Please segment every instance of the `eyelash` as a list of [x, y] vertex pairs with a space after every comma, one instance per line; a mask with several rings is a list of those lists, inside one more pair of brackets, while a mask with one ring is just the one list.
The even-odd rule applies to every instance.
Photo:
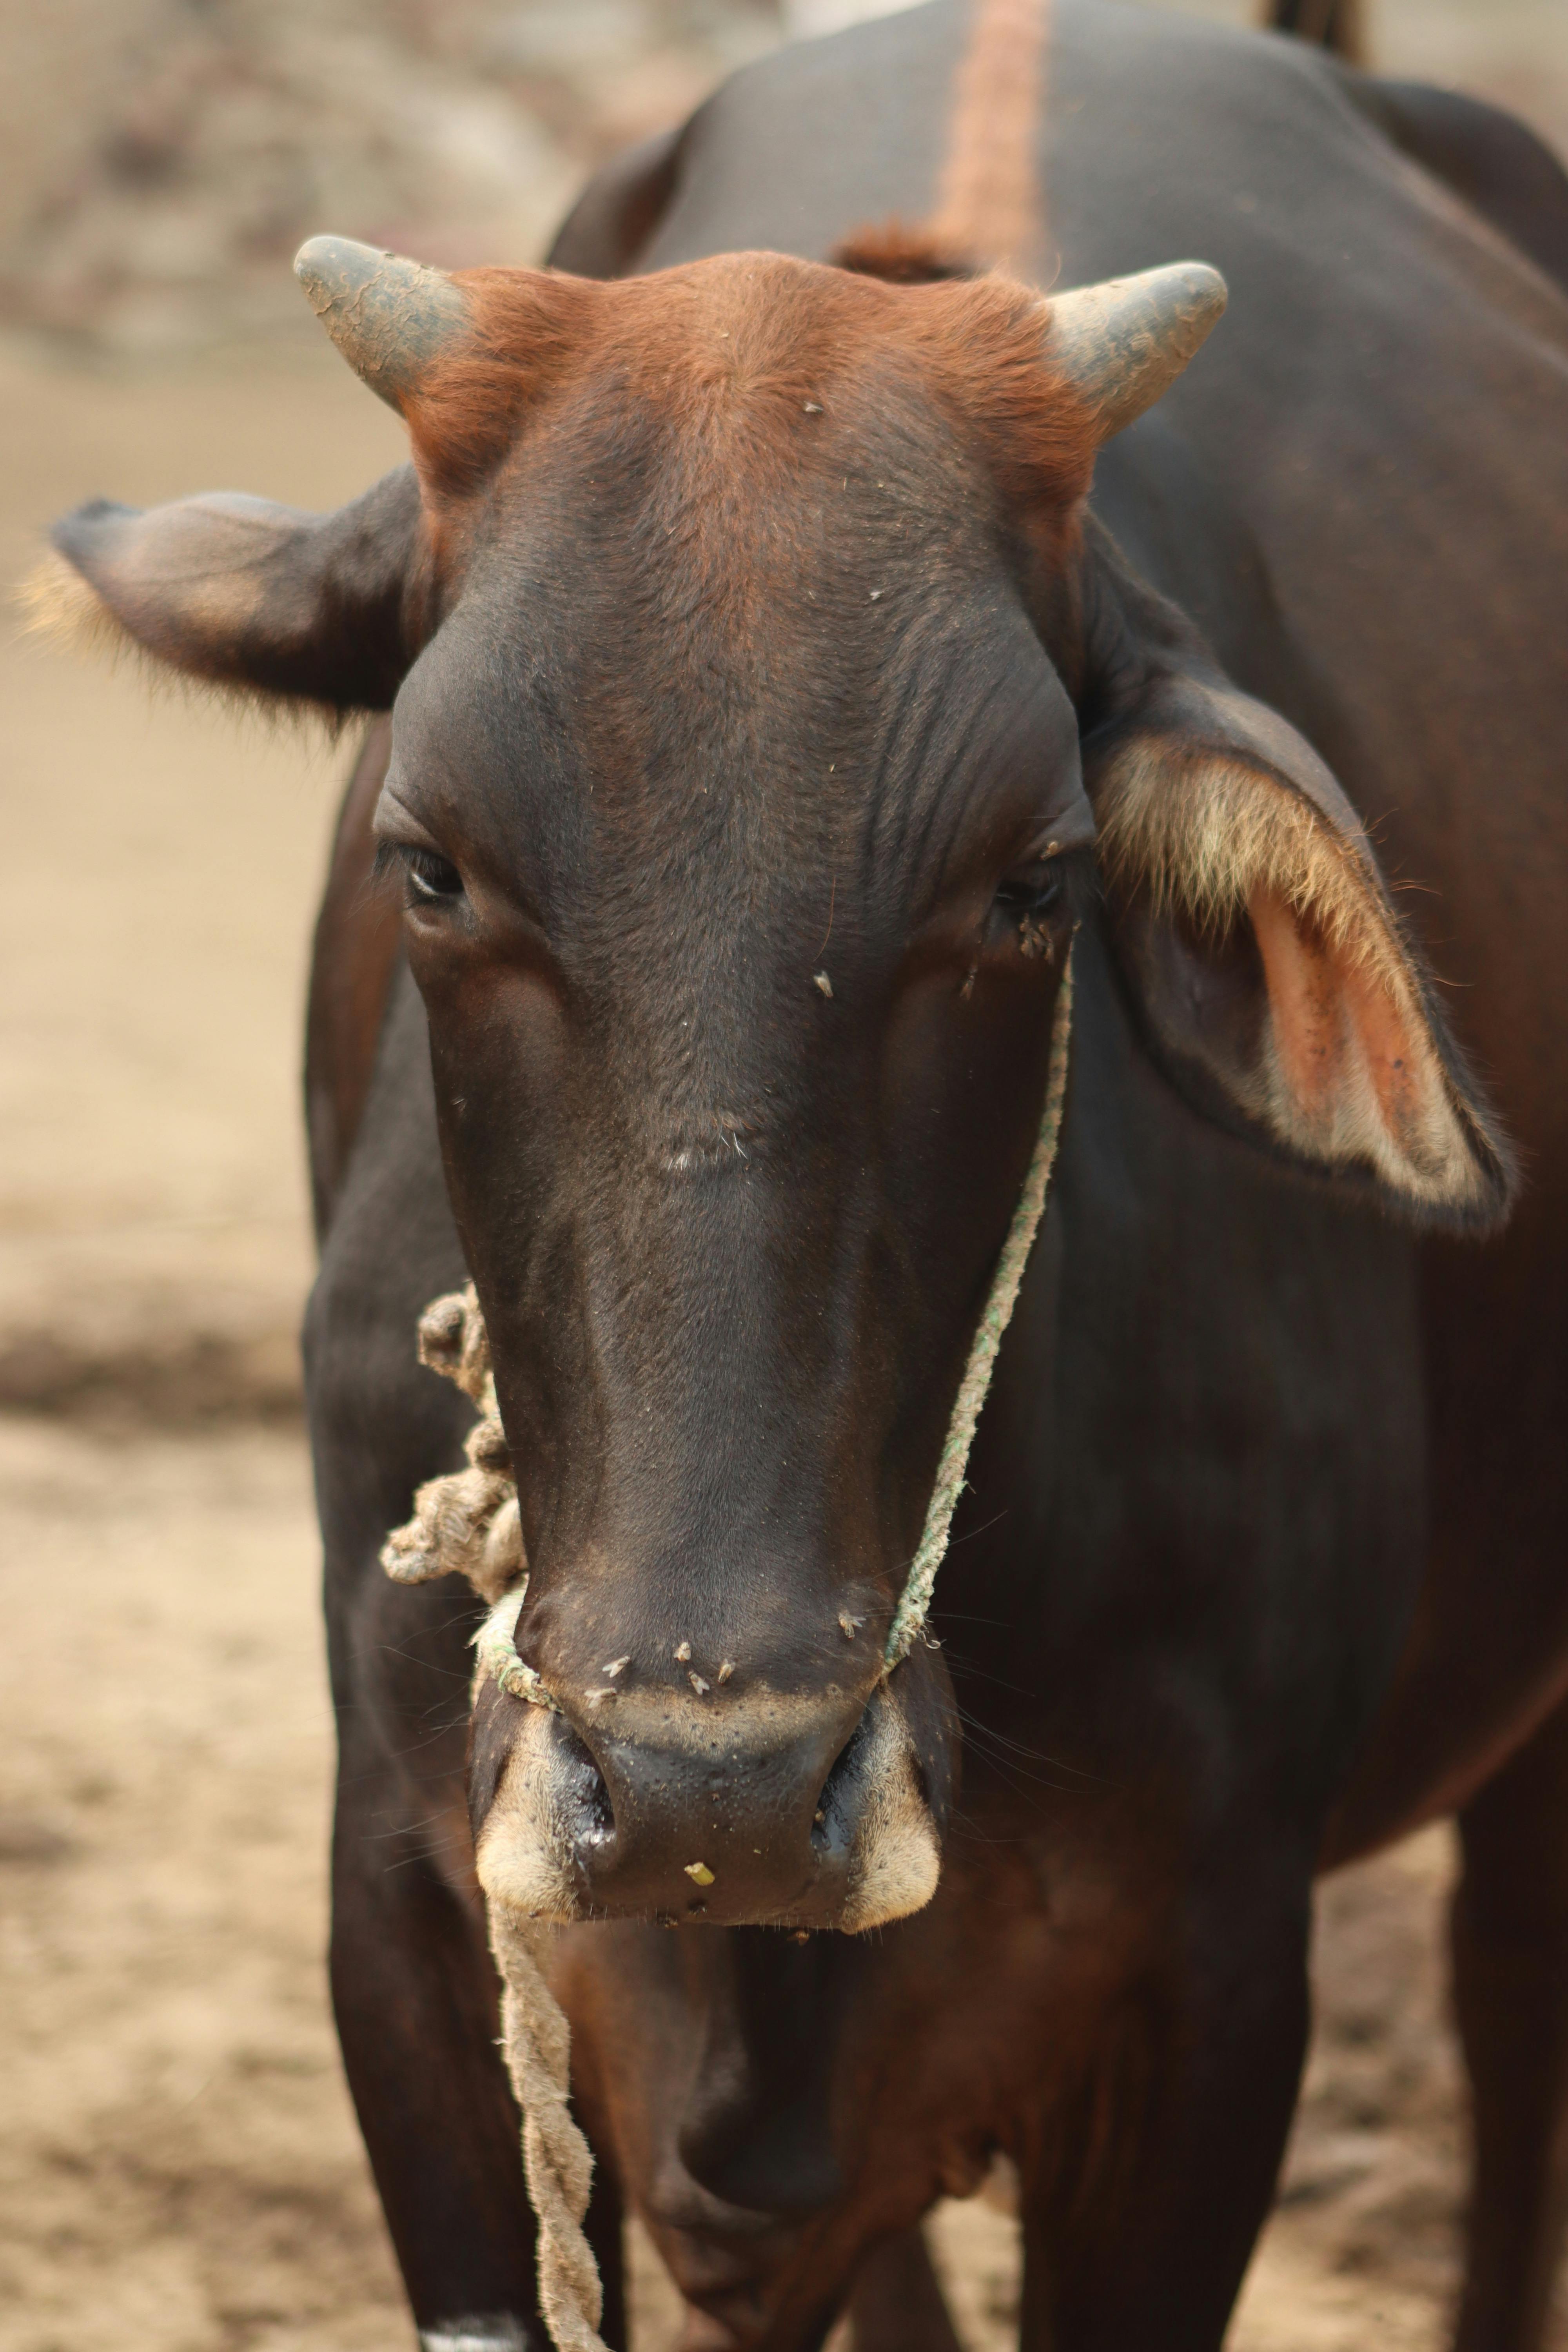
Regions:
[[462, 883], [458, 869], [447, 860], [434, 853], [416, 850], [406, 859], [406, 873], [411, 893], [427, 902], [458, 897], [462, 894]]
[[994, 945], [1012, 942], [1027, 961], [1055, 961], [1052, 922], [1065, 908], [1068, 879], [1056, 866], [1047, 866], [1033, 873], [1016, 874], [1004, 879], [994, 897], [990, 919], [990, 939]]
[[462, 878], [457, 867], [441, 855], [405, 844], [384, 842], [378, 849], [375, 861], [376, 879], [395, 870], [402, 875], [409, 902], [428, 905], [454, 899], [463, 895]]
[[1016, 877], [1005, 878], [997, 889], [994, 902], [1007, 919], [1021, 923], [1044, 917], [1059, 905], [1063, 896], [1063, 878], [1058, 871], [1048, 871], [1037, 878]]

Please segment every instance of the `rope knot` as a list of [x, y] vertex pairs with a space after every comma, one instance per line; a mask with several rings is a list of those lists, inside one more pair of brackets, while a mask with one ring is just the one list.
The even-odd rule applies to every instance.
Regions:
[[462, 1290], [436, 1298], [426, 1309], [418, 1324], [418, 1355], [422, 1364], [453, 1381], [481, 1409], [493, 1400], [493, 1381], [488, 1334], [472, 1282]]
[[473, 1284], [437, 1300], [423, 1313], [418, 1328], [418, 1358], [427, 1368], [452, 1381], [478, 1407], [480, 1416], [465, 1442], [468, 1469], [427, 1481], [416, 1494], [413, 1517], [387, 1538], [380, 1562], [393, 1580], [410, 1585], [451, 1573], [461, 1573], [492, 1608], [516, 1587], [526, 1569], [512, 1459], [497, 1406], [488, 1336]]

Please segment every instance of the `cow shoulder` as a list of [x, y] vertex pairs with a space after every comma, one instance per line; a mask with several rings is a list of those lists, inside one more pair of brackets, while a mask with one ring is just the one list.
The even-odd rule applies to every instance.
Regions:
[[[419, 1363], [415, 1334], [429, 1299], [463, 1285], [468, 1273], [443, 1180], [425, 1011], [405, 959], [395, 961], [352, 1156], [337, 1196], [306, 1316], [303, 1348], [317, 1482], [330, 1561], [353, 1584], [370, 1572], [386, 1531], [407, 1517], [417, 1485], [456, 1465], [473, 1410], [457, 1390]], [[378, 1594], [386, 1581], [376, 1569], [369, 1582]]]

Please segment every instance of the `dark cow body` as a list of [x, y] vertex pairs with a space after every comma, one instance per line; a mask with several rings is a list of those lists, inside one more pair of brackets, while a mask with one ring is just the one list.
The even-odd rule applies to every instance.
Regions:
[[[1568, 1579], [1563, 1576], [1566, 1151], [1558, 1045], [1568, 892], [1557, 775], [1568, 704], [1560, 610], [1568, 508], [1568, 315], [1557, 289], [1382, 134], [1400, 101], [1301, 54], [1114, 8], [1061, 9], [1053, 68], [1050, 189], [1064, 283], [1191, 249], [1226, 270], [1232, 316], [1203, 367], [1100, 458], [1094, 503], [1137, 568], [1194, 617], [1234, 677], [1309, 732], [1365, 815], [1448, 990], [1444, 1002], [1522, 1145], [1530, 1179], [1509, 1233], [1485, 1246], [1415, 1237], [1197, 1119], [1151, 1065], [1098, 940], [1082, 938], [1072, 1100], [1053, 1205], [984, 1423], [935, 1616], [968, 1726], [963, 1800], [934, 1904], [869, 1944], [603, 1925], [569, 1932], [563, 1965], [581, 2105], [604, 2166], [596, 2242], [612, 2255], [616, 2182], [647, 2218], [694, 2311], [689, 2343], [815, 2343], [876, 2243], [899, 2250], [857, 2320], [863, 2342], [914, 2291], [911, 2344], [947, 2340], [906, 2233], [933, 2195], [972, 2188], [997, 2147], [1020, 2165], [1026, 2251], [1025, 2346], [1215, 2345], [1269, 2194], [1302, 2050], [1311, 1872], [1458, 1808], [1471, 1852], [1460, 1914], [1460, 2000], [1480, 2079], [1482, 2196], [1466, 2345], [1536, 2341], [1561, 2191], [1545, 2155], [1563, 2083], [1568, 1910], [1559, 1698], [1568, 1676]], [[418, 2314], [530, 2310], [528, 2224], [489, 2031], [461, 1821], [468, 1614], [447, 1597], [389, 1591], [374, 1559], [414, 1480], [451, 1458], [453, 1406], [408, 1360], [413, 1314], [463, 1271], [441, 1191], [419, 1004], [398, 972], [362, 1136], [333, 1213], [310, 1334], [344, 1746], [334, 1979], [355, 2090]], [[670, 145], [589, 194], [557, 249], [563, 266], [601, 276], [750, 246], [823, 255], [850, 224], [925, 207], [960, 32], [939, 6], [812, 47], [739, 78]], [[1534, 251], [1561, 252], [1568, 201], [1532, 150]]]
[[[1326, 1175], [1268, 1146], [1190, 1061], [1154, 917], [1110, 895], [1078, 932], [1071, 1093], [1051, 1202], [982, 1425], [933, 1618], [963, 1723], [963, 1769], [934, 1899], [872, 1937], [590, 1918], [561, 1943], [577, 2100], [601, 2162], [589, 2226], [606, 2273], [608, 2340], [621, 2341], [618, 2222], [626, 2200], [647, 2219], [689, 2305], [688, 2352], [806, 2352], [850, 2302], [861, 2347], [937, 2352], [952, 2341], [913, 2231], [923, 2210], [1010, 2155], [1021, 2179], [1027, 2352], [1216, 2347], [1273, 2185], [1301, 2065], [1312, 1875], [1450, 1811], [1466, 1836], [1456, 1984], [1478, 2092], [1479, 2183], [1462, 2346], [1525, 2352], [1540, 2341], [1568, 2173], [1568, 1592], [1561, 1534], [1568, 1514], [1568, 1089], [1562, 1081], [1568, 848], [1559, 776], [1568, 716], [1568, 302], [1551, 271], [1568, 246], [1568, 183], [1513, 127], [1364, 81], [1306, 50], [1087, 0], [1058, 11], [1044, 152], [1065, 285], [1197, 253], [1230, 280], [1231, 315], [1198, 365], [1099, 458], [1087, 572], [1132, 643], [1162, 628], [1139, 579], [1191, 617], [1231, 680], [1302, 730], [1371, 830], [1407, 927], [1441, 978], [1441, 1011], [1520, 1150], [1524, 1181], [1510, 1223], [1485, 1241], [1422, 1230], [1350, 1169]], [[548, 1424], [535, 1390], [575, 1377], [568, 1344], [528, 1360], [498, 1203], [536, 1145], [521, 1112], [500, 1155], [466, 1157], [452, 1046], [437, 1046], [371, 865], [370, 821], [389, 754], [377, 725], [344, 809], [311, 989], [310, 1101], [323, 1257], [307, 1333], [342, 1765], [334, 1866], [333, 1990], [351, 2082], [416, 2317], [429, 2342], [541, 2343], [514, 2112], [500, 2067], [466, 1787], [472, 1601], [456, 1583], [395, 1589], [376, 1562], [416, 1485], [456, 1461], [468, 1409], [411, 1359], [419, 1309], [466, 1276], [450, 1187], [490, 1318], [509, 1428]], [[941, 4], [787, 54], [735, 79], [685, 130], [596, 183], [560, 238], [561, 266], [605, 279], [752, 249], [822, 259], [858, 225], [927, 211], [962, 34]], [[1103, 789], [1117, 667], [1090, 620], [1072, 686], [1090, 800]], [[710, 1423], [767, 1467], [766, 1386], [741, 1350]], [[473, 1807], [482, 1831], [523, 1708], [487, 1694], [479, 1710]], [[573, 1629], [544, 1524], [538, 1656], [568, 1685]], [[998, 1114], [996, 1151], [1010, 1198], [1021, 1130]], [[655, 1433], [636, 1457], [656, 1489], [674, 1459]], [[1017, 1082], [1037, 1104], [1043, 1030]]]
[[[1493, 1085], [1532, 1177], [1508, 1235], [1483, 1254], [1426, 1244], [1420, 1275], [1441, 1569], [1430, 1570], [1415, 1651], [1376, 1736], [1381, 1764], [1344, 1795], [1329, 1853], [1342, 1860], [1458, 1801], [1563, 1688], [1568, 1583], [1560, 1573], [1562, 1349], [1565, 1112], [1551, 1035], [1560, 1001], [1568, 878], [1555, 793], [1568, 692], [1568, 646], [1543, 620], [1561, 598], [1565, 554], [1564, 299], [1542, 273], [1561, 253], [1568, 181], [1529, 135], [1476, 106], [1474, 132], [1433, 163], [1474, 157], [1477, 179], [1519, 150], [1490, 209], [1526, 181], [1536, 268], [1428, 173], [1407, 171], [1379, 131], [1397, 113], [1412, 150], [1418, 106], [1296, 48], [1115, 8], [1064, 12], [1054, 55], [1048, 173], [1061, 282], [1073, 285], [1134, 268], [1152, 247], [1212, 256], [1233, 289], [1226, 326], [1203, 365], [1100, 458], [1094, 502], [1135, 566], [1198, 623], [1232, 677], [1303, 727], [1374, 830], [1386, 870], [1410, 887], [1401, 908], [1447, 983], [1447, 1015]], [[917, 217], [927, 202], [963, 26], [957, 14], [934, 7], [794, 53], [732, 84], [690, 124], [661, 224], [631, 261], [601, 229], [591, 251], [568, 223], [557, 256], [573, 268], [648, 268], [731, 246], [827, 252], [848, 218]], [[1501, 1528], [1518, 1546], [1507, 1607], [1496, 1607], [1494, 1563]], [[1497, 1434], [1478, 1388], [1500, 1393], [1510, 1401]], [[1442, 1682], [1411, 1680], [1423, 1653]]]

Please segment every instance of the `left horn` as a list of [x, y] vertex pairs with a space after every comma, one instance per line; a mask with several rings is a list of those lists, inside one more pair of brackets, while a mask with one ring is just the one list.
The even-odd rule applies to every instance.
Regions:
[[1050, 300], [1047, 353], [1097, 414], [1100, 441], [1110, 439], [1151, 406], [1186, 367], [1224, 312], [1229, 297], [1224, 277], [1205, 263], [1187, 261], [1070, 291]]
[[307, 241], [295, 258], [294, 271], [322, 325], [348, 362], [374, 392], [399, 411], [439, 357], [463, 347], [472, 328], [467, 295], [447, 273], [348, 239], [322, 236]]

